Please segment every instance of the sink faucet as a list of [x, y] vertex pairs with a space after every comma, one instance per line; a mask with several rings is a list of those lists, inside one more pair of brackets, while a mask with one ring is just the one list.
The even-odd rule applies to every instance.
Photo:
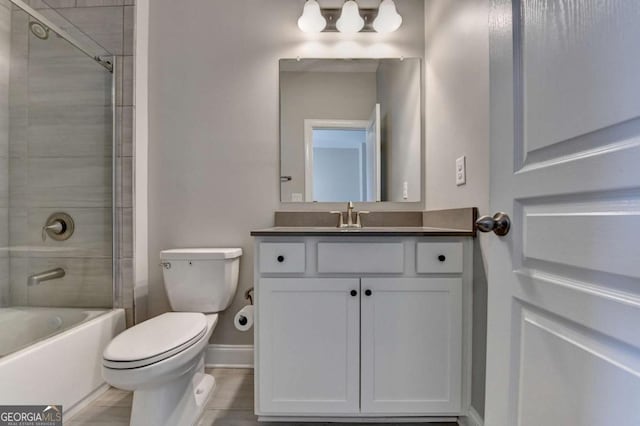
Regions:
[[29, 276], [28, 279], [28, 286], [37, 285], [45, 281], [51, 280], [64, 277], [66, 274], [65, 270], [61, 268], [56, 268], [49, 270]]
[[[349, 201], [347, 205], [347, 209], [346, 213], [347, 219], [347, 224], [344, 223], [344, 219], [343, 212], [337, 211], [331, 211], [330, 214], [337, 214], [339, 217], [337, 228], [362, 228], [362, 224], [361, 215], [371, 213], [368, 211], [355, 211], [353, 202]], [[355, 215], [355, 221], [353, 220]]]

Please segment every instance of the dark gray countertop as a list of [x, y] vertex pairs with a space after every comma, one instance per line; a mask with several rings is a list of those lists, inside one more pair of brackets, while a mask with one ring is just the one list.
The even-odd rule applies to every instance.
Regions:
[[343, 236], [347, 235], [354, 236], [470, 236], [474, 237], [474, 232], [469, 230], [444, 228], [424, 227], [375, 227], [353, 228], [321, 227], [303, 227], [305, 226], [291, 227], [281, 226], [255, 230], [251, 231], [251, 236]]

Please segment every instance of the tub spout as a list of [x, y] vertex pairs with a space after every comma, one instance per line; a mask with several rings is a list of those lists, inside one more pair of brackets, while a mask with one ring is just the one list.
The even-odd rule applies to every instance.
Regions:
[[32, 275], [28, 277], [28, 286], [31, 286], [39, 284], [45, 281], [51, 280], [64, 277], [66, 274], [65, 270], [61, 268], [57, 268], [49, 270], [43, 272]]

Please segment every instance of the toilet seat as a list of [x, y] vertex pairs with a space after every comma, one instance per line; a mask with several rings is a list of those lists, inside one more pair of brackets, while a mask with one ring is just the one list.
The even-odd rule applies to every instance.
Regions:
[[125, 331], [112, 340], [103, 353], [103, 365], [108, 368], [115, 369], [132, 369], [144, 367], [161, 361], [171, 357], [183, 351], [192, 346], [202, 338], [207, 333], [207, 320], [204, 314], [198, 313], [173, 312], [164, 314], [141, 323]]

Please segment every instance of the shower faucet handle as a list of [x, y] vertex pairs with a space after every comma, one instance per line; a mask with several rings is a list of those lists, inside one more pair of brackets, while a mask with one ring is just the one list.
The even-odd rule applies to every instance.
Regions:
[[42, 242], [46, 241], [47, 234], [52, 239], [58, 241], [64, 241], [71, 237], [75, 228], [73, 219], [67, 213], [57, 212], [50, 215], [42, 229]]
[[55, 219], [52, 224], [46, 224], [42, 229], [42, 242], [46, 241], [46, 237], [49, 232], [51, 232], [58, 235], [63, 233], [66, 227], [64, 223], [59, 219]]

